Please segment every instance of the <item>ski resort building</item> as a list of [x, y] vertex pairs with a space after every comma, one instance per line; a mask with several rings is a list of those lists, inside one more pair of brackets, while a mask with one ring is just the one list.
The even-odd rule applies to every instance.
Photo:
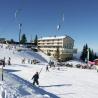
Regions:
[[61, 59], [63, 61], [67, 60], [72, 59], [74, 51], [75, 53], [76, 51], [76, 49], [73, 49], [74, 45], [74, 41], [71, 37], [67, 36], [55, 36], [53, 37], [43, 37], [39, 39], [38, 40], [38, 48], [46, 54], [50, 55], [54, 57], [55, 57], [55, 54], [57, 50], [58, 47], [59, 51], [59, 56], [60, 54], [59, 59]]

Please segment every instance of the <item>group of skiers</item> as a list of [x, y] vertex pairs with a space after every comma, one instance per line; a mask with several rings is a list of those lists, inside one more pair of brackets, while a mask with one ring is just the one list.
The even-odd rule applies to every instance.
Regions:
[[24, 64], [25, 64], [27, 60], [28, 65], [29, 64], [35, 64], [39, 62], [38, 60], [34, 59], [28, 59], [26, 60], [26, 58], [23, 58], [21, 63]]
[[[3, 67], [5, 67], [6, 61], [5, 62], [6, 58], [4, 57], [5, 58], [0, 60], [2, 63]], [[11, 58], [9, 56], [7, 64], [10, 65], [11, 65]]]

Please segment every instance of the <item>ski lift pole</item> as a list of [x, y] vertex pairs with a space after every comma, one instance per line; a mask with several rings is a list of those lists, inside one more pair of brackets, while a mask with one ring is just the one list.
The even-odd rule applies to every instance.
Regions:
[[20, 22], [19, 27], [19, 46], [20, 46], [21, 34], [21, 30], [22, 24]]
[[43, 66], [39, 72], [39, 74], [42, 72]]

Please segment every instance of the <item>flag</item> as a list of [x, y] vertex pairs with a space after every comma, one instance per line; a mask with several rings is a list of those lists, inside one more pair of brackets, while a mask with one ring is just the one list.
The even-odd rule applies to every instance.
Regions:
[[57, 25], [57, 31], [59, 31], [60, 27], [60, 25]]
[[17, 9], [14, 14], [14, 16], [16, 19], [19, 13], [20, 13], [21, 9]]
[[59, 25], [57, 25], [57, 30], [58, 32], [63, 24], [64, 20], [64, 14], [62, 14], [62, 19], [61, 17]]
[[18, 10], [16, 10], [14, 14], [15, 19], [17, 16]]
[[64, 23], [64, 13], [62, 16], [62, 20]]

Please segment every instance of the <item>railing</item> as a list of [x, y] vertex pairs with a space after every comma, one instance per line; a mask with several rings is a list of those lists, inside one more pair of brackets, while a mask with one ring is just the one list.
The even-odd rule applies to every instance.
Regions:
[[62, 51], [62, 53], [73, 53], [73, 50], [75, 49], [67, 49], [63, 48]]

